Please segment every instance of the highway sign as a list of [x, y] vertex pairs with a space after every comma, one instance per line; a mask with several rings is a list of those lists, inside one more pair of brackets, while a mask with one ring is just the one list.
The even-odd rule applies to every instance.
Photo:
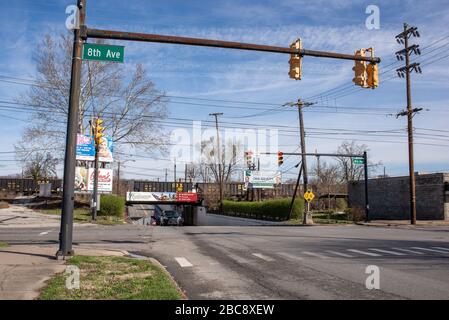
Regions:
[[304, 198], [307, 202], [311, 202], [314, 198], [315, 196], [313, 192], [309, 190], [310, 191], [305, 192], [304, 194]]
[[353, 158], [352, 160], [353, 164], [364, 164], [364, 158]]
[[124, 46], [94, 44], [90, 43], [85, 43], [83, 46], [83, 52], [82, 59], [86, 60], [103, 61], [113, 62], [117, 62], [124, 63]]

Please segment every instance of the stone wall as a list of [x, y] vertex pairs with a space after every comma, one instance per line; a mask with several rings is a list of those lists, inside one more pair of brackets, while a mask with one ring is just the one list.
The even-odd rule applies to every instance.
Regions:
[[[368, 180], [370, 212], [370, 219], [387, 219], [396, 220], [409, 219], [410, 215], [409, 176], [405, 177], [391, 177], [372, 179]], [[426, 220], [449, 220], [449, 174], [441, 173], [416, 175], [416, 191], [417, 213], [417, 219]], [[364, 181], [350, 182], [348, 188], [348, 200], [349, 206], [353, 208], [357, 207], [364, 208]]]

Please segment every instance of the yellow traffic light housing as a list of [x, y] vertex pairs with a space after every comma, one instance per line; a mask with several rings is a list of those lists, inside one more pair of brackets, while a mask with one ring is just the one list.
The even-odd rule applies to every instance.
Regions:
[[369, 63], [367, 67], [367, 84], [369, 88], [375, 89], [379, 85], [378, 70], [378, 65], [373, 63]]
[[105, 128], [101, 125], [104, 121], [98, 118], [97, 118], [95, 122], [95, 133], [94, 138], [96, 146], [100, 145], [101, 141], [104, 136], [104, 132]]
[[[352, 81], [358, 86], [360, 86], [364, 88], [368, 88], [367, 79], [367, 65], [366, 61], [360, 61], [356, 60], [355, 63], [354, 67], [351, 69], [355, 72], [355, 76]], [[360, 49], [355, 52], [355, 56], [361, 57], [365, 57], [365, 54], [366, 50], [364, 49]]]
[[[296, 80], [301, 80], [302, 73], [302, 69], [301, 60], [302, 58], [300, 54], [291, 54], [291, 56], [289, 62], [290, 66], [289, 77]], [[290, 45], [290, 49], [295, 49], [299, 52], [302, 48], [301, 39], [299, 39]]]
[[278, 155], [278, 166], [281, 166], [283, 163], [283, 152], [279, 151], [277, 155]]

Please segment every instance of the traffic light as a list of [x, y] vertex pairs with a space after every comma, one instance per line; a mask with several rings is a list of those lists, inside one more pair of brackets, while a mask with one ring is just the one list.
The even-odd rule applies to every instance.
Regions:
[[367, 67], [367, 83], [368, 87], [374, 89], [377, 87], [378, 87], [379, 82], [378, 73], [378, 65], [373, 63], [369, 63]]
[[[366, 61], [359, 61], [355, 60], [355, 66], [352, 68], [355, 73], [355, 76], [352, 81], [357, 85], [362, 87], [364, 88], [368, 88], [367, 79], [367, 65]], [[365, 54], [366, 50], [364, 49], [360, 49], [355, 52], [355, 56], [364, 57], [365, 57]]]
[[245, 160], [247, 165], [250, 170], [252, 166], [252, 152], [250, 151], [245, 151]]
[[104, 137], [104, 132], [105, 128], [101, 125], [104, 121], [98, 118], [97, 118], [95, 122], [95, 133], [94, 138], [96, 146], [100, 145], [102, 137]]
[[[289, 61], [290, 66], [289, 77], [296, 80], [301, 80], [302, 71], [301, 64], [301, 60], [302, 58], [300, 54], [291, 54], [291, 57]], [[290, 49], [294, 49], [298, 50], [302, 49], [301, 40], [300, 38], [290, 45]]]
[[279, 151], [277, 155], [278, 155], [278, 166], [281, 166], [283, 163], [283, 152]]

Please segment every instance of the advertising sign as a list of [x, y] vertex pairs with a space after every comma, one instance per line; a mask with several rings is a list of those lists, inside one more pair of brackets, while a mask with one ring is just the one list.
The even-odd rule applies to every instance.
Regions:
[[[94, 187], [94, 176], [95, 172], [94, 168], [76, 167], [75, 174], [75, 192], [88, 192], [93, 191]], [[100, 168], [98, 176], [98, 192], [112, 192], [113, 180], [113, 170]]]
[[177, 193], [176, 194], [176, 200], [180, 202], [197, 202], [198, 200], [198, 195], [197, 193], [189, 192], [179, 192]]
[[77, 137], [76, 158], [76, 160], [81, 160], [94, 161], [95, 157], [95, 148], [93, 138], [89, 135], [82, 134], [78, 134]]
[[246, 170], [244, 176], [245, 188], [262, 189], [273, 189], [275, 184], [281, 184], [281, 172], [272, 172], [258, 171]]
[[126, 195], [126, 201], [136, 201], [155, 202], [168, 201], [166, 202], [176, 201], [176, 193], [174, 192], [127, 192]]
[[[78, 134], [77, 139], [76, 158], [77, 160], [94, 161], [95, 159], [95, 147], [93, 137], [89, 135], [83, 134]], [[102, 138], [99, 147], [99, 162], [113, 162], [113, 142], [111, 137], [107, 136]]]

